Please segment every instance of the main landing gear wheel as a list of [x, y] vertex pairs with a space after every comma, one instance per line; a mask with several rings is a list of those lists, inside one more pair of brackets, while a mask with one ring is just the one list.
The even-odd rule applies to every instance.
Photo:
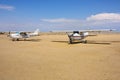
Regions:
[[69, 44], [72, 44], [73, 43], [71, 39], [69, 40]]
[[87, 40], [85, 40], [82, 42], [86, 44], [87, 42]]

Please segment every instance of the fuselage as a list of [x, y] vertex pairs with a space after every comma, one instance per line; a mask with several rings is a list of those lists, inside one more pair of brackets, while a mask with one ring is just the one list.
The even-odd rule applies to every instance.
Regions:
[[38, 36], [39, 34], [39, 29], [38, 29], [32, 33], [20, 32], [9, 34], [10, 38], [12, 38], [13, 42], [15, 40], [24, 39], [34, 36]]
[[22, 35], [18, 33], [14, 33], [16, 34], [10, 34], [10, 36], [12, 39], [13, 40], [18, 40], [23, 38], [26, 39], [24, 38], [29, 38], [29, 37], [28, 33], [27, 35]]

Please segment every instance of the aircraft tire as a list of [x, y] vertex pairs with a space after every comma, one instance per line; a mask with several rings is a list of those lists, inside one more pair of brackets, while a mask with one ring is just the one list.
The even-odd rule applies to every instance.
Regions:
[[18, 41], [19, 41], [19, 39], [15, 39]]
[[87, 41], [87, 40], [85, 40], [84, 42], [86, 45]]
[[71, 39], [69, 40], [69, 44], [72, 44], [73, 43]]

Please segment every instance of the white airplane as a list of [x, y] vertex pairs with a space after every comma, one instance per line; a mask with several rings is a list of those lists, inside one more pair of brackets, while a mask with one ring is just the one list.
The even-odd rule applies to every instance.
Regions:
[[22, 39], [26, 40], [24, 39], [29, 38], [33, 36], [38, 36], [39, 34], [39, 29], [36, 30], [32, 33], [20, 32], [12, 33], [11, 35], [9, 32], [9, 37], [12, 38], [13, 41], [16, 41], [14, 40], [19, 41], [21, 39]]
[[66, 32], [69, 38], [69, 43], [71, 44], [76, 41], [81, 41], [79, 42], [87, 43], [87, 40], [85, 40], [86, 37], [91, 36], [97, 36], [95, 35], [90, 35], [89, 32], [97, 32], [108, 31], [112, 31], [116, 29], [100, 29], [98, 30], [84, 30], [74, 31], [70, 30], [58, 31], [52, 31], [55, 32]]
[[67, 31], [67, 34], [69, 38], [69, 43], [71, 44], [75, 41], [80, 41], [86, 43], [87, 43], [87, 40], [83, 40], [88, 36], [89, 36], [89, 33], [88, 32], [84, 32], [74, 31], [72, 33], [68, 33]]

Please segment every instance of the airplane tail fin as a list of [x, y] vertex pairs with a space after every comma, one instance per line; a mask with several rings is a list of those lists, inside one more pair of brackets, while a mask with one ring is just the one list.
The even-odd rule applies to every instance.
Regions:
[[31, 36], [38, 36], [39, 34], [39, 29], [36, 29], [34, 32], [29, 34]]
[[84, 36], [88, 36], [90, 34], [88, 32], [84, 32]]
[[34, 34], [39, 34], [39, 29], [36, 29], [34, 32]]

